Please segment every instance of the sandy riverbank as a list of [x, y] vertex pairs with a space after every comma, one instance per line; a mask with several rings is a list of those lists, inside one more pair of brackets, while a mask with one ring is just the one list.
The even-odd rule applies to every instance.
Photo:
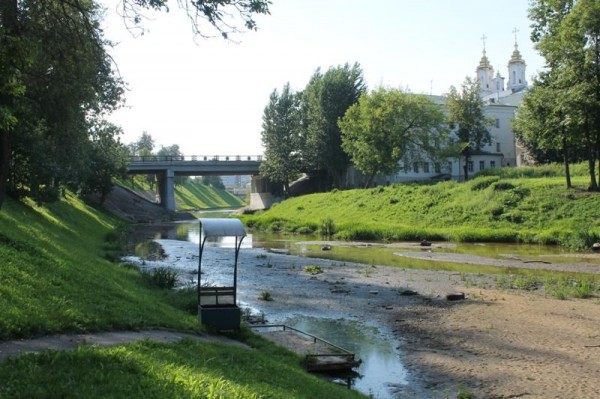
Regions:
[[[439, 398], [453, 397], [461, 386], [480, 398], [600, 398], [600, 303], [598, 299], [576, 300], [560, 300], [533, 293], [495, 290], [495, 276], [477, 275], [394, 268], [297, 257], [255, 249], [246, 249], [240, 256], [239, 288], [243, 298], [255, 300], [262, 291], [269, 291], [274, 301], [259, 301], [258, 306], [269, 318], [293, 312], [318, 314], [324, 317], [342, 317], [356, 319], [381, 326], [394, 336], [409, 374], [409, 384], [389, 382], [394, 397]], [[178, 253], [178, 262], [192, 257], [179, 243], [169, 249], [170, 241], [165, 241], [167, 253]], [[453, 292], [466, 292], [466, 301], [447, 302], [445, 295]], [[303, 269], [308, 264], [320, 266], [324, 273], [311, 276]], [[226, 259], [222, 250], [214, 247], [212, 256], [217, 261]], [[419, 295], [403, 296], [405, 290], [417, 291]], [[591, 264], [585, 268], [600, 268]]]

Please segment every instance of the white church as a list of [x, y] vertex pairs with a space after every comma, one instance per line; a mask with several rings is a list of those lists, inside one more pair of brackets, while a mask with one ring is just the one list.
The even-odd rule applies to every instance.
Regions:
[[[476, 69], [476, 76], [481, 89], [481, 96], [485, 104], [485, 113], [487, 117], [495, 121], [490, 130], [492, 142], [470, 157], [467, 166], [469, 177], [482, 170], [491, 168], [519, 166], [524, 163], [525, 157], [523, 150], [518, 147], [512, 127], [512, 123], [517, 109], [528, 86], [526, 75], [526, 64], [521, 55], [515, 37], [514, 50], [508, 62], [508, 83], [505, 85], [505, 78], [501, 76], [499, 71], [494, 74], [494, 69], [487, 57], [484, 43], [482, 57]], [[441, 162], [420, 162], [409, 165], [402, 165], [399, 171], [395, 175], [383, 176], [377, 179], [379, 184], [434, 179], [439, 178], [457, 180], [464, 180], [465, 157], [447, 158]], [[356, 174], [348, 173], [349, 186], [360, 186], [359, 178]], [[443, 106], [446, 99], [442, 96], [427, 96], [435, 102]]]

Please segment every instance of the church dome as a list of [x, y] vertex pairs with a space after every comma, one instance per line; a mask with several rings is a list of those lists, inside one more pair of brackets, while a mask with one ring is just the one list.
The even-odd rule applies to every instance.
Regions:
[[518, 51], [518, 46], [516, 42], [515, 41], [514, 50], [511, 57], [509, 61], [509, 65], [512, 64], [518, 63], [525, 64], [524, 60], [523, 59], [519, 50]]

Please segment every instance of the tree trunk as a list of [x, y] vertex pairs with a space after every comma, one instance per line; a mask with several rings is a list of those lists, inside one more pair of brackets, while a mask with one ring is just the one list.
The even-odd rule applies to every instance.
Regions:
[[[17, 0], [2, 0], [0, 3], [1, 23], [4, 30], [4, 34], [0, 39], [0, 45], [6, 50], [7, 59], [0, 62], [7, 62], [7, 73], [0, 74], [0, 106], [6, 108], [10, 114], [14, 105], [13, 93], [5, 92], [9, 85], [8, 80], [12, 78], [14, 67], [12, 64], [16, 58], [16, 52], [15, 39], [18, 33], [18, 7]], [[11, 149], [10, 148], [10, 127], [7, 122], [0, 129], [0, 210], [2, 206], [5, 196], [9, 174]]]
[[595, 169], [595, 159], [591, 157], [588, 160], [588, 165], [590, 177], [590, 184], [588, 188], [589, 191], [598, 191], [598, 186], [596, 178]]
[[566, 184], [567, 188], [572, 188], [571, 178], [570, 175], [570, 171], [569, 158], [567, 141], [565, 132], [564, 131], [564, 126], [562, 129], [562, 135], [563, 155], [563, 159], [564, 163], [565, 171]]
[[469, 176], [468, 175], [468, 167], [470, 156], [467, 151], [467, 153], [465, 153], [465, 163], [463, 167], [464, 169], [464, 175], [465, 179], [464, 180], [465, 182], [468, 181]]
[[586, 115], [585, 124], [585, 132], [587, 152], [588, 164], [588, 170], [590, 178], [590, 181], [588, 189], [590, 191], [598, 191], [598, 184], [596, 178], [595, 171], [596, 149], [593, 142], [591, 130], [589, 120]]

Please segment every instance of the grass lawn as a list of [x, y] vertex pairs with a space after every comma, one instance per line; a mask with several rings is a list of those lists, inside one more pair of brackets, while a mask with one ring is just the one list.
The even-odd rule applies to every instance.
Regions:
[[271, 346], [264, 347], [259, 350], [234, 347], [216, 344], [204, 344], [189, 340], [184, 340], [173, 344], [163, 344], [146, 341], [106, 348], [96, 347], [81, 347], [77, 351], [47, 352], [40, 355], [28, 355], [0, 363], [0, 397], [21, 398], [46, 398], [69, 397], [94, 398], [221, 398], [225, 399], [246, 398], [355, 398], [365, 397], [356, 392], [320, 379], [305, 372], [299, 365], [298, 358]]
[[270, 210], [243, 217], [249, 226], [272, 231], [313, 232], [332, 230], [338, 239], [384, 240], [393, 241], [426, 239], [471, 242], [518, 242], [550, 244], [589, 248], [590, 241], [600, 239], [600, 194], [585, 191], [589, 179], [582, 164], [573, 168], [574, 189], [566, 189], [559, 166], [532, 168], [505, 168], [488, 172], [467, 182], [411, 183], [365, 189], [344, 190], [292, 198], [274, 206]]

